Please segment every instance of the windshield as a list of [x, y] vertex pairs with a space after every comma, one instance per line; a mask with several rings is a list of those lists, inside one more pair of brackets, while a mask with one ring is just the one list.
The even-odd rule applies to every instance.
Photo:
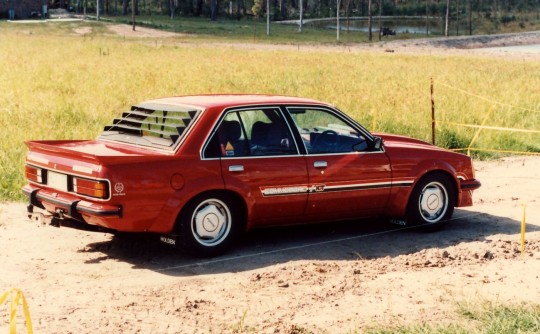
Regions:
[[128, 143], [137, 145], [169, 150], [173, 150], [177, 147], [183, 136], [186, 130], [201, 111], [187, 106], [181, 106], [153, 103], [144, 103], [132, 107], [130, 111], [123, 112], [121, 118], [114, 118], [113, 124], [105, 126], [104, 130], [98, 139], [104, 139]]

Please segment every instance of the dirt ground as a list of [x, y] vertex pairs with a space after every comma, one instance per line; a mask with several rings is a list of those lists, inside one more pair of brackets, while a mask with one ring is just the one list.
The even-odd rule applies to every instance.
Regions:
[[[27, 298], [35, 333], [213, 333], [236, 332], [278, 333], [343, 333], [374, 325], [394, 325], [418, 322], [440, 323], [455, 320], [458, 303], [488, 301], [537, 304], [540, 299], [540, 158], [513, 157], [491, 162], [476, 162], [477, 176], [484, 185], [475, 194], [474, 207], [456, 210], [455, 219], [447, 228], [437, 233], [425, 233], [384, 224], [380, 221], [367, 221], [256, 231], [245, 235], [239, 246], [225, 256], [208, 260], [195, 259], [178, 253], [147, 236], [115, 237], [109, 234], [39, 225], [26, 219], [24, 203], [0, 203], [0, 262], [2, 270], [0, 277], [0, 293], [13, 287], [21, 289]], [[520, 256], [520, 228], [525, 206], [527, 226], [525, 253]], [[0, 332], [8, 330], [7, 307], [1, 307]], [[19, 329], [23, 331], [23, 316], [18, 314]]]

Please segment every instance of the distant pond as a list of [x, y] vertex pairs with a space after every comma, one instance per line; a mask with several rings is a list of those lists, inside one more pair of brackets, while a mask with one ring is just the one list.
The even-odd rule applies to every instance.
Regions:
[[[422, 35], [432, 34], [441, 35], [443, 28], [443, 21], [439, 18], [429, 18], [426, 26], [426, 18], [416, 18], [392, 19], [381, 19], [381, 27], [390, 29], [398, 34], [424, 34]], [[348, 27], [347, 25], [347, 19], [343, 16], [340, 20], [340, 27], [343, 32], [347, 30], [351, 31], [368, 32], [368, 23], [367, 18], [350, 18]], [[327, 19], [306, 21], [305, 25], [325, 29], [336, 29], [336, 18], [329, 18]], [[379, 29], [379, 23], [378, 18], [372, 18], [372, 30], [375, 34]]]

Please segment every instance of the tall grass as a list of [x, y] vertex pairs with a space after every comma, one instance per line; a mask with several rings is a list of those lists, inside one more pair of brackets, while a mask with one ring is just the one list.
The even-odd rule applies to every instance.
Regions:
[[[102, 24], [88, 23], [17, 25], [0, 22], [0, 201], [21, 199], [20, 188], [23, 184], [24, 141], [35, 139], [72, 139], [95, 138], [112, 117], [137, 102], [152, 98], [175, 95], [210, 93], [267, 93], [309, 97], [331, 102], [374, 131], [403, 134], [426, 140], [431, 138], [431, 108], [429, 96], [430, 78], [496, 101], [538, 111], [531, 112], [491, 103], [436, 84], [435, 91], [437, 113], [442, 119], [479, 124], [488, 112], [492, 114], [489, 125], [539, 129], [540, 89], [540, 63], [533, 62], [469, 57], [386, 54], [374, 48], [374, 52], [322, 51], [304, 48], [287, 50], [249, 49], [234, 46], [198, 44], [196, 36], [159, 40], [131, 40], [107, 34]], [[485, 131], [477, 144], [485, 147], [540, 151], [538, 137], [519, 133], [495, 134]], [[474, 133], [470, 130], [448, 125], [438, 131], [441, 145], [449, 147], [468, 144]], [[91, 35], [79, 36], [73, 33], [73, 28], [88, 26], [94, 30]]]

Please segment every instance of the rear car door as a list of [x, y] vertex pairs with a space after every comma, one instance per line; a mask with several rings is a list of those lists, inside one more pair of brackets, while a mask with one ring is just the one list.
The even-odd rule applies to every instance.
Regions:
[[282, 110], [278, 107], [257, 107], [227, 110], [217, 126], [204, 152], [205, 158], [219, 158], [221, 162], [222, 173], [226, 188], [235, 191], [243, 196], [248, 206], [248, 224], [257, 225], [272, 225], [293, 222], [303, 215], [307, 200], [307, 188], [308, 178], [305, 157], [300, 154]]
[[310, 190], [305, 215], [313, 219], [324, 220], [347, 219], [381, 214], [387, 204], [392, 184], [390, 162], [382, 148], [373, 148], [371, 135], [341, 113], [330, 108], [320, 107], [289, 107], [288, 110], [299, 132], [306, 151], [306, 159]]

